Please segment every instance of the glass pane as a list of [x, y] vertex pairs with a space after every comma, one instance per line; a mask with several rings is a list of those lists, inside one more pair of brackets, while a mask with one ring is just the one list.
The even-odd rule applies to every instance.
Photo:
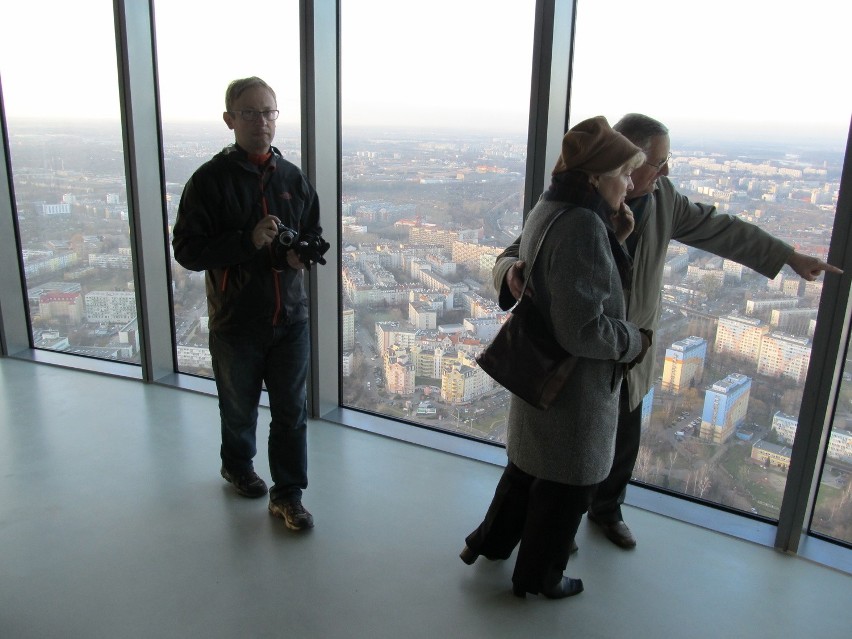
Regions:
[[37, 3], [14, 3], [4, 8], [0, 29], [0, 61], [10, 142], [11, 162], [22, 248], [33, 344], [35, 348], [139, 364], [135, 287], [131, 265], [130, 236], [119, 103], [112, 3], [108, 0], [85, 0], [71, 4], [62, 0], [47, 0]]
[[504, 441], [507, 397], [472, 361], [499, 326], [500, 313], [489, 277], [496, 255], [518, 235], [522, 215], [535, 1], [436, 1], [425, 5], [386, 0], [342, 2], [342, 61], [343, 173], [342, 178], [343, 288], [342, 401], [346, 405], [491, 441]]
[[[301, 167], [299, 2], [266, 3], [262, 8], [221, 0], [169, 0], [155, 3], [155, 21], [169, 230], [173, 225], [185, 182], [198, 167], [235, 140], [222, 118], [226, 88], [233, 79], [253, 76], [261, 77], [275, 90], [279, 112], [273, 144], [289, 162]], [[212, 377], [207, 328], [207, 305], [203, 272], [188, 271], [171, 259], [175, 329], [179, 372]], [[270, 27], [259, 37], [272, 48], [266, 53], [253, 46], [236, 46], [241, 34], [257, 32], [258, 19]], [[187, 40], [187, 25], [195, 25], [203, 31], [203, 37]], [[332, 224], [334, 207], [330, 204], [322, 209], [325, 224]], [[199, 63], [189, 65], [188, 58]]]
[[[644, 113], [669, 125], [672, 156], [659, 182], [668, 179], [688, 200], [715, 206], [719, 212], [756, 225], [804, 253], [825, 259], [830, 242], [852, 98], [850, 83], [839, 82], [837, 61], [851, 59], [846, 28], [852, 15], [849, 5], [817, 0], [803, 14], [800, 3], [776, 2], [772, 6], [752, 0], [721, 0], [697, 12], [692, 4], [672, 0], [626, 3], [611, 0], [579, 0], [572, 105], [572, 122], [603, 113], [613, 124], [628, 112]], [[683, 225], [674, 235], [690, 239], [661, 246], [663, 258], [659, 323], [655, 332], [656, 368], [643, 407], [643, 434], [633, 476], [637, 480], [741, 511], [777, 520], [785, 482], [791, 443], [799, 410], [823, 279], [806, 283], [786, 265], [773, 280], [709, 251], [733, 251], [741, 239], [726, 247], [710, 247]], [[637, 268], [647, 268], [648, 261], [639, 260]]]
[[848, 353], [847, 343], [847, 356], [834, 414], [814, 510], [812, 516], [811, 531], [852, 545], [852, 368]]

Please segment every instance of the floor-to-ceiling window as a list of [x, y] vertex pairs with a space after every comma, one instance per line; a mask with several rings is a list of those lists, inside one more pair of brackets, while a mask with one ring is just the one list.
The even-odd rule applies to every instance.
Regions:
[[810, 524], [810, 530], [826, 537], [852, 544], [852, 376], [847, 355], [837, 400], [835, 404], [831, 430], [829, 434], [815, 505]]
[[0, 32], [0, 58], [18, 227], [23, 261], [32, 345], [42, 349], [101, 359], [139, 363], [137, 304], [132, 266], [112, 6], [111, 0], [84, 0], [72, 3], [57, 0], [4, 6]]
[[502, 442], [505, 436], [507, 395], [474, 364], [474, 357], [495, 333], [502, 318], [489, 277], [496, 255], [519, 234], [522, 218], [535, 2], [531, 0], [450, 2], [443, 0], [422, 5], [385, 0], [343, 1], [341, 18], [342, 184], [342, 402], [346, 405], [474, 437]]
[[[505, 392], [489, 386], [469, 362], [499, 322], [488, 277], [494, 255], [519, 233], [523, 203], [529, 100], [535, 2], [434, 3], [409, 9], [407, 3], [342, 1], [342, 307], [342, 404], [370, 412], [500, 444], [505, 431]], [[850, 18], [842, 3], [717, 3], [697, 13], [690, 3], [579, 0], [571, 121], [603, 112], [613, 122], [627, 111], [643, 111], [666, 122], [672, 129], [671, 179], [689, 197], [754, 222], [808, 253], [825, 256], [829, 246], [852, 98], [841, 74], [850, 49], [841, 30]], [[151, 283], [132, 281], [124, 152], [121, 139], [112, 3], [105, 0], [65, 3], [52, 1], [4, 8], [0, 32], [0, 65], [17, 219], [34, 347], [138, 363], [135, 291]], [[787, 478], [790, 442], [796, 431], [821, 283], [803, 285], [787, 268], [773, 282], [673, 244], [657, 348], [659, 365], [635, 479], [747, 515], [775, 521]], [[164, 0], [154, 4], [168, 221], [171, 225], [186, 177], [232, 138], [221, 119], [226, 84], [235, 77], [258, 74], [275, 87], [281, 111], [275, 143], [290, 161], [301, 165], [298, 3], [281, 3], [266, 7]], [[850, 543], [848, 380], [844, 379], [834, 411], [810, 527], [817, 534]], [[208, 375], [203, 277], [171, 264], [178, 363], [181, 372]], [[719, 403], [708, 391], [736, 373], [745, 410], [722, 442], [701, 438], [701, 425]], [[261, 23], [276, 46], [268, 56], [232, 45]], [[701, 354], [701, 374], [688, 380], [674, 364], [665, 372], [667, 351], [675, 363], [691, 347]], [[724, 349], [743, 330], [761, 345], [757, 355]], [[337, 309], [337, 291], [319, 290], [321, 312]], [[335, 201], [323, 202], [323, 224], [334, 226]], [[337, 376], [334, 366], [319, 375]]]
[[[669, 0], [640, 3], [579, 0], [570, 121], [604, 113], [613, 123], [627, 112], [641, 112], [669, 125], [672, 151], [667, 177], [691, 200], [715, 205], [719, 211], [752, 222], [803, 252], [826, 260], [837, 203], [852, 93], [837, 65], [851, 56], [845, 29], [852, 14], [846, 5], [819, 0], [806, 6], [812, 23], [804, 28], [801, 3], [722, 1], [701, 6]], [[656, 382], [645, 400], [642, 444], [633, 477], [641, 482], [770, 519], [778, 518], [787, 476], [824, 279], [806, 283], [787, 266], [772, 280], [705, 252], [672, 241], [667, 251], [661, 315], [656, 336]], [[852, 511], [846, 479], [850, 466], [846, 408], [841, 407], [835, 420], [815, 525], [828, 534], [849, 540]]]
[[[173, 226], [184, 185], [193, 172], [234, 139], [222, 118], [225, 107], [225, 89], [233, 79], [259, 76], [275, 90], [279, 111], [274, 144], [291, 163], [301, 166], [299, 4], [295, 2], [272, 3], [261, 6], [214, 0], [169, 0], [155, 3], [155, 20], [166, 189], [166, 202], [169, 229]], [[207, 328], [207, 307], [204, 284], [204, 272], [190, 272], [172, 261], [175, 332], [178, 371], [212, 377]]]

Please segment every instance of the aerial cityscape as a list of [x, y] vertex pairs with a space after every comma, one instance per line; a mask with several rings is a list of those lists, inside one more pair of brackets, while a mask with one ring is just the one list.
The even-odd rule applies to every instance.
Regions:
[[[341, 203], [342, 405], [501, 445], [505, 440], [509, 395], [476, 366], [475, 358], [508, 316], [498, 307], [490, 273], [496, 257], [522, 230], [526, 137], [415, 130], [344, 129]], [[662, 294], [664, 311], [654, 338], [659, 378], [643, 404], [643, 439], [634, 479], [770, 519], [778, 516], [816, 324], [822, 282], [805, 283], [787, 267], [772, 281], [739, 265], [674, 242], [669, 246]], [[118, 125], [89, 124], [70, 134], [11, 123], [10, 144], [18, 222], [34, 345], [39, 348], [134, 363], [139, 361], [123, 155]], [[673, 140], [669, 177], [684, 195], [756, 224], [803, 252], [826, 259], [836, 210], [843, 149], [800, 148], [728, 142], [710, 149], [704, 140]], [[845, 380], [830, 436], [814, 524], [833, 537], [852, 540], [852, 412]], [[171, 264], [179, 371], [210, 377], [203, 276]], [[191, 173], [229, 140], [217, 127], [172, 125], [164, 129], [167, 225], [171, 229], [183, 185]], [[298, 136], [281, 131], [275, 142], [288, 159], [299, 165]], [[334, 206], [325, 204], [322, 223], [333, 224]]]

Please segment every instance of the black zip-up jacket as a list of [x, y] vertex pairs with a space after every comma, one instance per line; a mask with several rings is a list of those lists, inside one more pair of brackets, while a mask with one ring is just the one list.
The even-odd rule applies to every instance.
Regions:
[[210, 330], [238, 331], [291, 323], [307, 319], [307, 302], [302, 271], [273, 260], [273, 248], [268, 246], [257, 249], [252, 240], [252, 233], [259, 220], [268, 215], [274, 215], [285, 225], [298, 231], [302, 239], [321, 236], [317, 193], [297, 167], [284, 159], [276, 147], [271, 147], [271, 158], [262, 168], [250, 162], [245, 151], [235, 144], [227, 147], [199, 168], [185, 185], [173, 231], [173, 246], [175, 261], [191, 271], [206, 271], [206, 288]]

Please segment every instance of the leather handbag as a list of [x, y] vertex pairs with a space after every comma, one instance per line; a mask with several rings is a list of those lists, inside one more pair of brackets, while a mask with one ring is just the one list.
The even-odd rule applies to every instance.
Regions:
[[476, 359], [479, 366], [498, 383], [531, 405], [540, 409], [547, 409], [564, 386], [577, 363], [577, 359], [562, 348], [551, 332], [544, 317], [526, 293], [536, 258], [546, 236], [553, 224], [567, 209], [563, 209], [555, 214], [540, 237], [526, 271], [526, 276], [519, 301], [510, 309], [510, 315], [492, 341]]

